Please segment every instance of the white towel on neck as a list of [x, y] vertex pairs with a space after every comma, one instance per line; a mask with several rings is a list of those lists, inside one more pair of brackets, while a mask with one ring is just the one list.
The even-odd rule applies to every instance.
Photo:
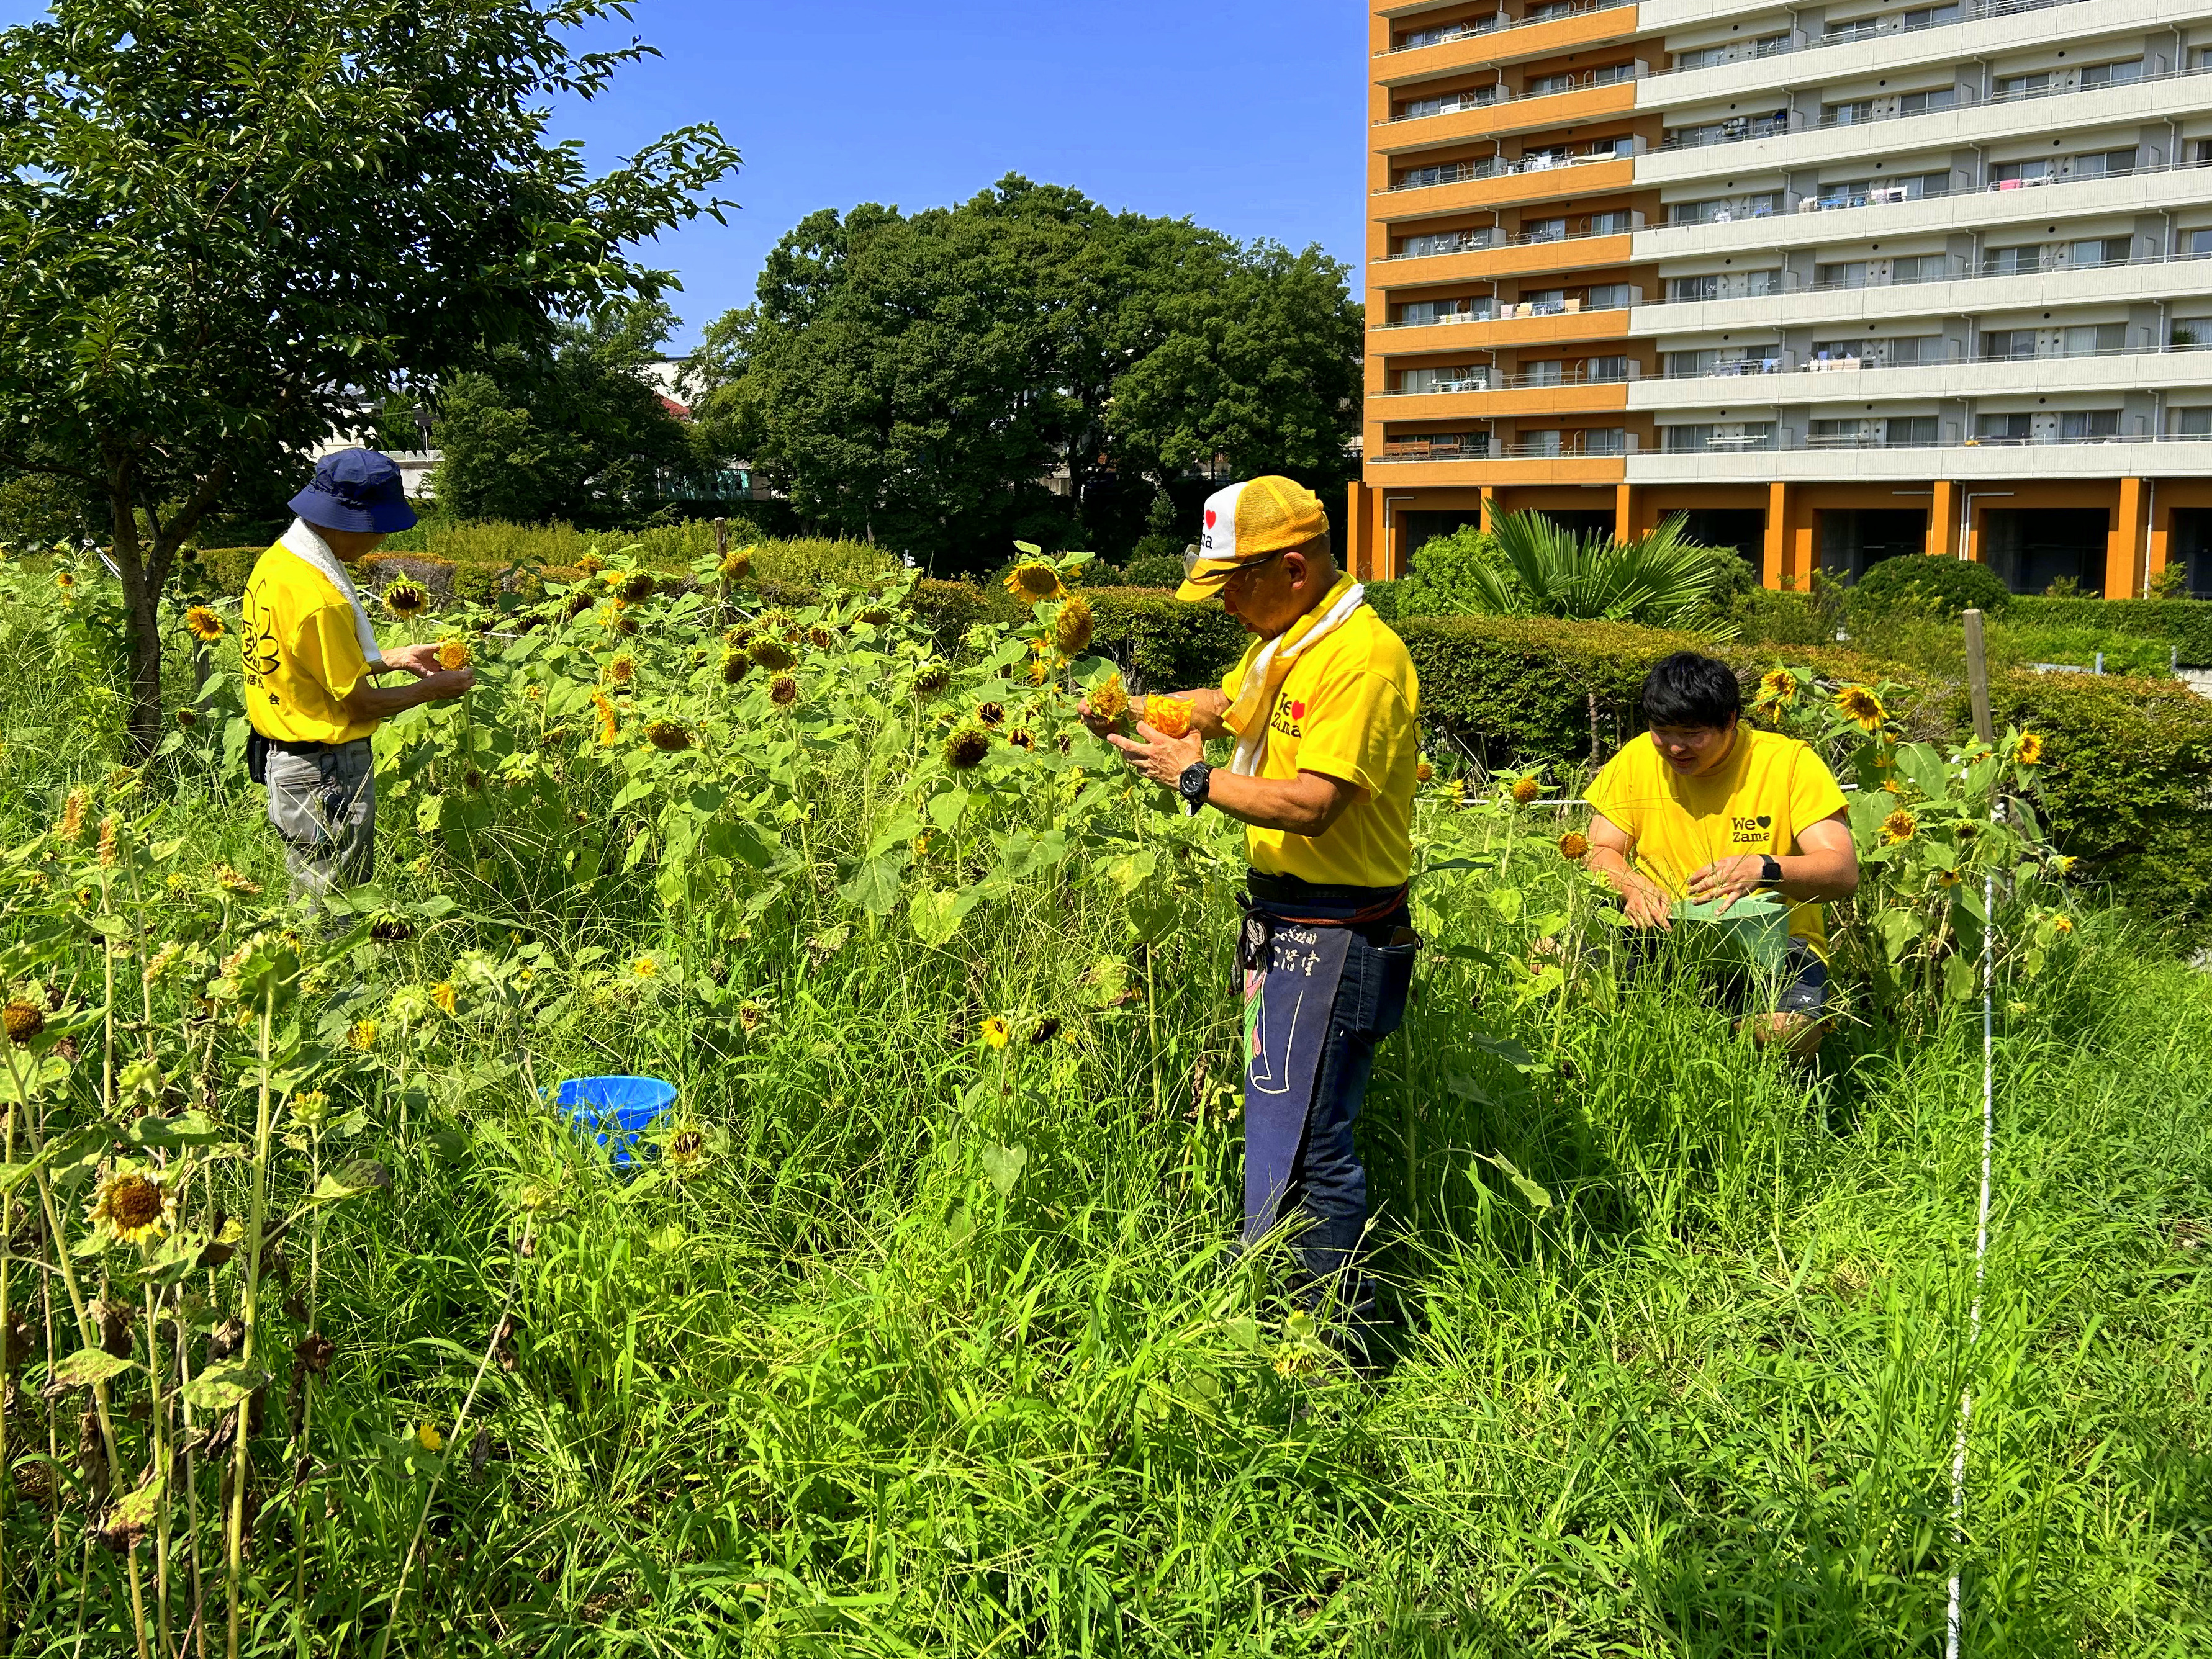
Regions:
[[1270, 681], [1280, 685], [1296, 658], [1350, 618], [1364, 603], [1364, 585], [1354, 581], [1324, 613], [1303, 627], [1297, 625], [1267, 643], [1247, 670], [1237, 701], [1241, 705], [1249, 699], [1259, 705], [1234, 748], [1230, 771], [1236, 775], [1257, 776], [1265, 760], [1273, 709], [1266, 705]]
[[280, 539], [279, 544], [314, 569], [327, 580], [352, 609], [356, 635], [366, 661], [372, 668], [381, 664], [380, 646], [367, 612], [345, 567], [315, 529], [296, 516], [289, 528]]

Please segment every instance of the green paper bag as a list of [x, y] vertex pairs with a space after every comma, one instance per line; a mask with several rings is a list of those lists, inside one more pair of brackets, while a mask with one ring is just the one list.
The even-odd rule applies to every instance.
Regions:
[[1707, 945], [1722, 960], [1771, 978], [1778, 978], [1784, 972], [1790, 944], [1790, 905], [1774, 895], [1761, 893], [1738, 900], [1721, 914], [1721, 901], [1695, 902], [1686, 899], [1677, 901], [1672, 915], [1678, 929], [1695, 929], [1688, 936]]

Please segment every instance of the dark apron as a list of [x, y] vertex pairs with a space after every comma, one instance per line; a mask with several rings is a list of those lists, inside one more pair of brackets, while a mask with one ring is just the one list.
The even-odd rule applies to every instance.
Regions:
[[1250, 1244], [1273, 1227], [1294, 1177], [1325, 1053], [1332, 1015], [1355, 933], [1374, 944], [1385, 944], [1407, 921], [1407, 889], [1330, 887], [1252, 871], [1249, 879], [1237, 954], [1244, 994], [1244, 1241]]

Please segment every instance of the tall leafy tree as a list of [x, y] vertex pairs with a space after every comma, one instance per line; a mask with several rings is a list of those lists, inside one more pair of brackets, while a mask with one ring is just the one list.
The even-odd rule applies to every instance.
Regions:
[[561, 320], [623, 296], [653, 297], [673, 279], [635, 263], [627, 250], [669, 226], [722, 205], [705, 196], [739, 159], [710, 125], [672, 132], [601, 178], [589, 176], [575, 148], [547, 142], [548, 102], [556, 94], [595, 95], [646, 46], [579, 52], [573, 31], [623, 11], [617, 0], [350, 0], [342, 7], [269, 0], [56, 0], [49, 18], [0, 34], [0, 469], [74, 478], [106, 502], [125, 591], [133, 684], [129, 729], [143, 753], [161, 727], [157, 600], [181, 544], [236, 480], [282, 466], [352, 422], [360, 401], [404, 377], [438, 377], [500, 346], [544, 347]]
[[673, 314], [658, 300], [605, 307], [584, 322], [563, 325], [551, 351], [535, 353], [508, 345], [494, 351], [485, 368], [457, 375], [442, 391], [435, 433], [442, 459], [434, 476], [440, 508], [463, 518], [534, 521], [556, 518], [586, 526], [635, 524], [656, 510], [662, 477], [696, 470], [690, 434], [641, 374], [674, 325]]
[[[1315, 251], [1294, 257], [1267, 245], [1253, 250], [1188, 222], [1110, 212], [1073, 191], [1011, 176], [964, 204], [908, 215], [878, 204], [812, 215], [785, 237], [766, 263], [755, 304], [720, 319], [691, 364], [697, 405], [709, 441], [782, 481], [801, 517], [848, 535], [871, 536], [947, 568], [995, 563], [1015, 535], [1063, 542], [1106, 529], [1101, 475], [1149, 475], [1156, 485], [1220, 453], [1249, 470], [1285, 470], [1322, 486], [1346, 477], [1345, 445], [1358, 422], [1358, 308], [1349, 298], [1346, 270]], [[1140, 515], [1152, 489], [1120, 492]], [[1043, 481], [1064, 469], [1069, 482], [1056, 494]]]

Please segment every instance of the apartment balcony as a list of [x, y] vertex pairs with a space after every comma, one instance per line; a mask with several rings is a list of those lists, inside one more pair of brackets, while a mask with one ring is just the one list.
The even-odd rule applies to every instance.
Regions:
[[1375, 192], [1373, 219], [1384, 224], [1397, 225], [1455, 212], [1489, 211], [1550, 200], [1573, 199], [1629, 190], [1636, 184], [1637, 161], [1630, 155], [1589, 156], [1551, 163], [1474, 162], [1437, 183], [1397, 185]]
[[1553, 0], [1519, 20], [1504, 19], [1501, 14], [1458, 27], [1456, 32], [1429, 43], [1387, 50], [1375, 56], [1373, 79], [1376, 84], [1395, 88], [1453, 71], [1493, 64], [1525, 61], [1580, 50], [1637, 32], [1636, 0]]
[[1790, 130], [1771, 136], [1757, 133], [1741, 141], [1657, 149], [1640, 160], [1638, 182], [1647, 186], [1685, 183], [1721, 173], [1741, 176], [1856, 160], [1871, 154], [1951, 150], [2049, 134], [2054, 128], [2084, 129], [2182, 118], [2212, 108], [2212, 70], [2191, 70], [2184, 73], [2041, 98], [1978, 103], [1881, 121], [1830, 127], [1807, 127], [1793, 118]]
[[[1375, 287], [1398, 289], [1451, 281], [1597, 269], [1626, 263], [1632, 247], [1632, 233], [1609, 232], [1565, 235], [1494, 234], [1486, 245], [1448, 253], [1387, 257], [1370, 261], [1371, 282]], [[1376, 328], [1400, 326], [1377, 324]]]
[[1410, 487], [1604, 487], [1624, 482], [1635, 459], [1632, 454], [1528, 454], [1507, 446], [1484, 453], [1370, 453], [1364, 469], [1368, 482], [1391, 490]]
[[1936, 477], [1967, 482], [2115, 478], [2202, 476], [2212, 465], [2212, 443], [2203, 439], [2170, 437], [2159, 439], [2063, 440], [2032, 444], [1954, 443], [1932, 445], [1870, 445], [1667, 453], [1638, 452], [1626, 461], [1626, 481], [1635, 484], [1863, 483], [1871, 486], [1923, 482]]
[[1594, 380], [1581, 377], [1565, 376], [1547, 382], [1496, 376], [1486, 384], [1459, 391], [1417, 393], [1369, 392], [1367, 415], [1370, 424], [1376, 421], [1531, 419], [1624, 412], [1629, 406], [1629, 384], [1626, 379]]
[[1771, 332], [1785, 322], [1794, 329], [1857, 326], [1903, 318], [2198, 298], [2212, 288], [2212, 257], [2185, 256], [2077, 267], [2063, 266], [2029, 273], [1983, 275], [1956, 272], [1937, 280], [1860, 287], [1789, 287], [1766, 296], [1645, 305], [1636, 309], [1627, 334], [1632, 337], [1745, 329]]
[[1981, 230], [2010, 224], [2174, 210], [2203, 203], [2209, 186], [2201, 163], [2169, 163], [2122, 173], [2077, 178], [2018, 188], [1968, 187], [1902, 201], [1848, 197], [1841, 206], [1824, 206], [1820, 196], [1791, 200], [1782, 212], [1695, 225], [1655, 225], [1635, 233], [1633, 259], [1638, 263], [1743, 254], [1819, 242], [1850, 243], [1920, 233]]
[[[1768, 92], [1836, 83], [2032, 50], [2039, 45], [2102, 35], [2138, 38], [2202, 20], [2202, 8], [2185, 0], [2099, 0], [2095, 12], [2080, 11], [2081, 0], [2003, 0], [2003, 3], [1961, 6], [1957, 21], [1913, 27], [1905, 21], [1912, 10], [1932, 12], [1942, 8], [1917, 4], [1875, 21], [1885, 26], [1870, 34], [1851, 25], [1819, 37], [1799, 36], [1784, 51], [1693, 70], [1656, 71], [1638, 85], [1638, 106], [1646, 109], [1682, 108], [1706, 102], [1756, 98]], [[1640, 8], [1639, 27], [1668, 33], [1740, 13], [1770, 14], [1771, 5], [1705, 6], [1690, 0], [1668, 0]], [[1698, 15], [1662, 21], [1691, 5]]]
[[1503, 87], [1480, 89], [1486, 97], [1469, 92], [1464, 103], [1429, 114], [1400, 116], [1376, 123], [1374, 149], [1379, 154], [1395, 157], [1446, 144], [1523, 131], [1577, 125], [1634, 112], [1637, 102], [1633, 74], [1616, 79], [1588, 83], [1564, 92], [1519, 95]]
[[1781, 353], [1771, 354], [1740, 372], [1642, 379], [1629, 387], [1628, 407], [1642, 412], [1850, 403], [1921, 403], [2034, 395], [2152, 393], [2162, 391], [2212, 389], [2212, 347], [2006, 358], [1978, 358], [1934, 364], [1872, 366], [1854, 357], [1801, 363]]

